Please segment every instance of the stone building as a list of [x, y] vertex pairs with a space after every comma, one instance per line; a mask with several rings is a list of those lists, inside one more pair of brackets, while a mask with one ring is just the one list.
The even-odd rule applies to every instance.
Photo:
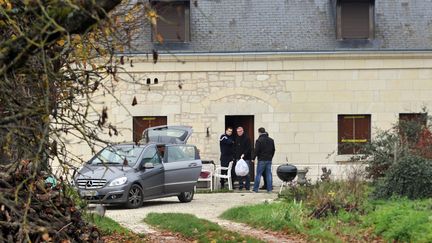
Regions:
[[[141, 83], [120, 83], [115, 94], [125, 104], [128, 111], [114, 100], [107, 98], [103, 101], [111, 113], [110, 119], [114, 124], [123, 129], [119, 140], [137, 140], [145, 126], [164, 124], [176, 124], [192, 125], [194, 132], [190, 141], [198, 146], [202, 158], [219, 162], [219, 137], [224, 131], [226, 126], [243, 126], [254, 141], [258, 135], [256, 129], [264, 126], [276, 143], [276, 153], [273, 164], [291, 163], [300, 167], [310, 167], [309, 178], [317, 179], [323, 166], [331, 168], [334, 176], [343, 176], [350, 157], [357, 151], [357, 147], [370, 140], [377, 129], [388, 129], [402, 116], [417, 116], [422, 107], [432, 107], [432, 0], [401, 1], [385, 0], [279, 0], [269, 1], [247, 0], [228, 1], [224, 0], [155, 1], [154, 5], [167, 22], [159, 21], [157, 33], [148, 25], [144, 25], [138, 32], [132, 49], [123, 56], [133, 61], [134, 67], [124, 66]], [[160, 53], [158, 62], [154, 65], [148, 53], [154, 48]], [[158, 33], [165, 38], [163, 44], [154, 42]], [[139, 104], [129, 106], [135, 96]]]

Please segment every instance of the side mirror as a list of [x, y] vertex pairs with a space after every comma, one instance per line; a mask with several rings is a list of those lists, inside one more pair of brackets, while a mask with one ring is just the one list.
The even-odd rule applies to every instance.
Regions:
[[144, 164], [143, 168], [146, 169], [153, 169], [154, 167], [153, 163], [148, 162]]

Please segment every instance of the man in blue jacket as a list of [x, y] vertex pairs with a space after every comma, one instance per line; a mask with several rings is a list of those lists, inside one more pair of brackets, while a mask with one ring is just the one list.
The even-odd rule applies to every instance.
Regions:
[[253, 192], [258, 192], [260, 181], [261, 176], [265, 170], [265, 175], [267, 183], [267, 192], [272, 192], [272, 159], [275, 153], [275, 149], [274, 140], [268, 136], [268, 134], [263, 127], [258, 129], [259, 137], [256, 141], [254, 158], [254, 160], [256, 156], [258, 161], [257, 169], [257, 173], [255, 179]]
[[[220, 136], [220, 150], [221, 154], [220, 158], [221, 166], [226, 167], [228, 167], [229, 163], [229, 162], [233, 161], [234, 155], [234, 140], [232, 135], [233, 131], [232, 127], [227, 127], [225, 131], [225, 133]], [[222, 188], [224, 188], [226, 179], [222, 178], [220, 179], [221, 187]], [[221, 170], [222, 174], [227, 174], [227, 170]]]

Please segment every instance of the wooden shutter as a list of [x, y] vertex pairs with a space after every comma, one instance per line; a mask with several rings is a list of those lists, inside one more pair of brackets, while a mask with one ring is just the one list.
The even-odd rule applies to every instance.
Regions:
[[342, 2], [341, 11], [341, 21], [342, 36], [343, 38], [358, 39], [365, 39], [369, 37], [369, 2]]
[[374, 1], [370, 0], [339, 0], [337, 6], [337, 34], [339, 39], [368, 39], [373, 37], [374, 19], [373, 15], [374, 11]]
[[160, 17], [158, 18], [157, 25], [153, 33], [153, 41], [156, 41], [156, 35], [158, 34], [163, 37], [164, 42], [186, 42], [190, 40], [189, 35], [189, 1], [178, 1], [174, 2], [154, 2], [153, 5], [157, 12]]
[[371, 135], [371, 115], [338, 115], [338, 154], [357, 154], [363, 145], [370, 141]]

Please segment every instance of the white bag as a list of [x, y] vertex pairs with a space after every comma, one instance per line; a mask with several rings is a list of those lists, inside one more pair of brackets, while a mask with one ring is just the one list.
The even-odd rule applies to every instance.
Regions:
[[235, 168], [235, 172], [237, 176], [244, 176], [248, 175], [249, 171], [249, 167], [245, 160], [241, 159], [237, 161]]

